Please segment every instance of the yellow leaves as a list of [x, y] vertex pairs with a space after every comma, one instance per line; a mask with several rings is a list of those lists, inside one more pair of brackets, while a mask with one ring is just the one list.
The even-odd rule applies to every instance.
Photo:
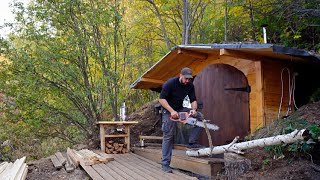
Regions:
[[294, 39], [298, 39], [302, 37], [301, 36], [300, 34], [297, 34], [293, 36]]

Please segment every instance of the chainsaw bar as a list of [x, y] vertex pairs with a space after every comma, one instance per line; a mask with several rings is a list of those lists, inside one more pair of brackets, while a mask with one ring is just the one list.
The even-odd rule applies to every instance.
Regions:
[[[204, 122], [200, 121], [196, 121], [198, 120], [196, 118], [188, 117], [183, 123], [191, 125], [200, 127], [205, 128]], [[207, 128], [211, 130], [215, 130], [213, 131], [219, 130], [219, 127], [218, 126], [214, 124], [206, 123]], [[203, 121], [207, 121], [209, 120], [205, 120]]]

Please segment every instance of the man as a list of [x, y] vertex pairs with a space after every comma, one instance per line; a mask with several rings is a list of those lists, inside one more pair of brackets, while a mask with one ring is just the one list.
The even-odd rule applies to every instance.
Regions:
[[[176, 122], [169, 119], [171, 118], [179, 118], [178, 112], [188, 112], [189, 110], [190, 115], [195, 117], [197, 114], [197, 104], [194, 86], [192, 82], [193, 78], [191, 69], [185, 66], [181, 71], [179, 76], [172, 78], [165, 82], [162, 88], [159, 101], [163, 108], [162, 115], [162, 129], [163, 133], [162, 152], [162, 169], [164, 172], [171, 173], [172, 171], [170, 165], [172, 153], [174, 134], [176, 127]], [[189, 143], [188, 147], [197, 147], [199, 146], [196, 142], [199, 136], [201, 128], [199, 127], [193, 127], [190, 134], [189, 139]], [[188, 95], [191, 103], [191, 110], [182, 106], [184, 98]]]

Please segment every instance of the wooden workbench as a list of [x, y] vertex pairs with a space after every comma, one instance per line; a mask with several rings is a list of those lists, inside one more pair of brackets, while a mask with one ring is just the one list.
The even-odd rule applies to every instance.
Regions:
[[[105, 152], [106, 148], [106, 138], [116, 138], [121, 137], [125, 138], [125, 142], [127, 145], [128, 150], [130, 151], [130, 126], [139, 123], [136, 121], [100, 121], [96, 123], [100, 126], [100, 132], [101, 150], [103, 152]], [[111, 127], [114, 126], [124, 126], [125, 128], [125, 134], [105, 134], [108, 132], [105, 130], [107, 127]]]

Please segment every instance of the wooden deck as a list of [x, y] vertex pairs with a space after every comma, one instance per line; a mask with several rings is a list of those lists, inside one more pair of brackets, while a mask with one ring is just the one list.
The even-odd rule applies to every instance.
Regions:
[[[129, 153], [125, 154], [116, 154], [112, 155], [115, 160], [104, 163], [97, 164], [89, 166], [82, 166], [85, 171], [90, 175], [93, 180], [122, 180], [126, 179], [131, 180], [159, 180], [166, 179], [177, 180], [182, 179], [180, 180], [187, 179], [197, 179], [197, 178], [189, 176], [180, 172], [176, 170], [173, 170], [173, 173], [164, 173], [161, 169], [161, 165], [155, 162], [140, 156], [133, 153]], [[105, 153], [100, 153], [98, 154], [102, 155]]]
[[[215, 158], [210, 158], [208, 157], [204, 158], [200, 158], [190, 157], [186, 155], [186, 150], [180, 149], [173, 149], [172, 155], [171, 166], [170, 164], [171, 167], [187, 171], [201, 175], [211, 177], [215, 176], [217, 173], [221, 171], [224, 165], [224, 162], [223, 155], [216, 155]], [[133, 149], [135, 154], [137, 154], [155, 162], [159, 163], [161, 162], [162, 154], [161, 149], [159, 146], [158, 148], [152, 147], [144, 148], [134, 147]]]

